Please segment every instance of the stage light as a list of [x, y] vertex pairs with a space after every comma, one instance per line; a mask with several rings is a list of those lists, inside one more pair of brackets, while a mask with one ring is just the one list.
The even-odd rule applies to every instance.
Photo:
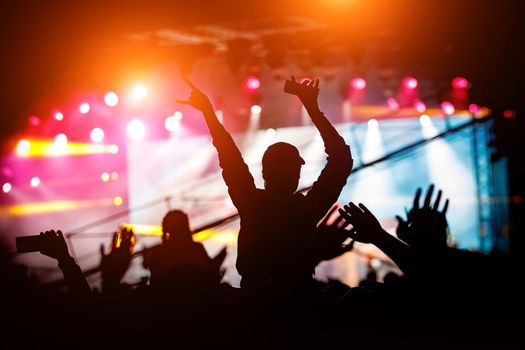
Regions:
[[250, 111], [251, 109], [251, 113], [256, 114], [260, 114], [262, 110], [262, 108], [258, 105], [252, 105]]
[[64, 117], [62, 113], [60, 112], [55, 112], [53, 116], [55, 120], [60, 121], [62, 121]]
[[61, 133], [57, 135], [56, 136], [54, 140], [54, 144], [58, 147], [62, 148], [66, 146], [68, 141], [68, 139], [66, 135], [62, 133]]
[[23, 139], [18, 142], [16, 152], [19, 156], [26, 156], [28, 155], [30, 151], [31, 145], [29, 141], [25, 139]]
[[415, 110], [419, 113], [424, 113], [426, 110], [426, 105], [423, 101], [419, 100], [415, 100], [414, 102], [414, 106]]
[[433, 124], [431, 119], [428, 115], [424, 114], [420, 116], [419, 120], [421, 125], [423, 136], [426, 138], [430, 138], [435, 136], [439, 133], [437, 129]]
[[105, 95], [104, 100], [107, 106], [112, 107], [116, 106], [118, 104], [119, 100], [118, 95], [114, 92], [109, 92]]
[[39, 117], [35, 116], [30, 116], [28, 119], [28, 123], [32, 126], [36, 126], [40, 125], [41, 121]]
[[368, 122], [368, 126], [369, 128], [373, 128], [377, 129], [379, 125], [378, 121], [375, 119], [370, 119]]
[[39, 178], [37, 177], [33, 177], [32, 179], [31, 177], [30, 184], [32, 188], [35, 188], [40, 185], [41, 182]]
[[440, 104], [442, 113], [448, 116], [453, 115], [455, 112], [455, 108], [451, 103], [447, 101], [440, 102], [442, 103]]
[[87, 114], [90, 110], [90, 105], [87, 103], [82, 103], [79, 107], [79, 112], [82, 114]]
[[509, 119], [514, 119], [516, 116], [516, 112], [513, 110], [512, 110], [508, 109], [510, 110], [505, 110], [503, 113], [503, 117]]
[[13, 186], [9, 183], [4, 183], [2, 187], [3, 192], [5, 193], [9, 193], [11, 191], [12, 187]]
[[167, 117], [164, 124], [166, 129], [171, 132], [175, 132], [179, 130], [180, 128], [180, 123], [181, 117], [177, 116], [176, 112], [174, 115]]
[[101, 180], [104, 182], [108, 182], [110, 178], [110, 174], [107, 172], [103, 172], [101, 175]]
[[455, 89], [465, 89], [469, 88], [470, 84], [470, 82], [466, 79], [462, 77], [457, 77], [452, 80], [452, 87]]
[[273, 138], [276, 134], [276, 130], [272, 128], [270, 128], [266, 130], [266, 136], [270, 138]]
[[479, 112], [480, 111], [480, 107], [476, 104], [473, 103], [468, 106], [468, 108], [470, 113], [474, 114]]
[[112, 172], [111, 175], [111, 179], [115, 181], [118, 180], [119, 176], [118, 172]]
[[410, 77], [405, 77], [402, 82], [403, 86], [407, 89], [411, 90], [416, 89], [418, 85], [418, 81], [413, 77], [408, 76]]
[[134, 140], [139, 140], [143, 138], [144, 138], [146, 132], [144, 124], [140, 121], [138, 120], [134, 120], [130, 122], [129, 121], [127, 128], [127, 132], [129, 137]]
[[259, 79], [257, 77], [253, 76], [249, 76], [245, 79], [244, 84], [244, 85], [247, 91], [251, 92], [255, 92], [259, 89], [261, 84]]
[[387, 100], [387, 104], [390, 109], [394, 110], [398, 110], [400, 107], [399, 103], [398, 102], [395, 98], [391, 97], [390, 96]]
[[118, 145], [110, 145], [108, 149], [109, 153], [116, 154], [118, 153], [119, 149]]
[[353, 89], [357, 90], [361, 90], [365, 89], [366, 85], [366, 81], [362, 78], [360, 77], [356, 77], [351, 80], [351, 85]]
[[97, 128], [92, 129], [90, 133], [90, 137], [93, 142], [98, 143], [102, 141], [103, 141], [105, 135], [103, 130], [102, 129], [97, 127]]
[[135, 85], [134, 85], [131, 91], [131, 95], [133, 99], [133, 100], [138, 101], [143, 99], [147, 96], [148, 92], [148, 90], [146, 86], [142, 84], [137, 84]]
[[113, 202], [115, 206], [118, 206], [122, 205], [123, 201], [121, 197], [120, 196], [116, 196], [116, 198], [115, 196]]

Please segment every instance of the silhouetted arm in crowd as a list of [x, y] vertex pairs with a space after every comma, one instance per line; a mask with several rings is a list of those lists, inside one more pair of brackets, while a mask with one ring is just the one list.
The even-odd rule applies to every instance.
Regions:
[[109, 254], [106, 254], [102, 244], [100, 248], [101, 258], [101, 262], [100, 266], [102, 275], [102, 286], [103, 292], [110, 292], [119, 288], [121, 280], [129, 267], [135, 238], [132, 230], [130, 229], [123, 228], [120, 233], [114, 232]]
[[76, 263], [73, 257], [70, 256], [66, 242], [61, 231], [56, 231], [52, 230], [41, 233], [42, 245], [40, 252], [45, 255], [55, 259], [58, 261], [58, 266], [63, 273], [69, 292], [77, 296], [89, 296], [91, 292], [89, 285], [87, 282], [81, 269]]
[[348, 205], [344, 205], [344, 209], [339, 209], [340, 214], [345, 218], [345, 220], [353, 226], [353, 230], [349, 232], [349, 237], [359, 242], [374, 244], [393, 260], [408, 277], [416, 272], [416, 257], [412, 249], [407, 245], [384, 230], [375, 216], [361, 203], [357, 207], [353, 202]]
[[213, 144], [217, 150], [221, 168], [223, 169], [223, 177], [228, 188], [232, 201], [240, 212], [244, 205], [248, 204], [249, 198], [248, 193], [256, 189], [253, 177], [251, 174], [247, 165], [244, 161], [240, 152], [231, 136], [217, 118], [213, 107], [207, 96], [194, 85], [191, 81], [184, 79], [192, 90], [190, 95], [187, 101], [181, 100], [177, 100], [177, 102], [189, 105], [201, 111], [203, 114], [213, 140]]
[[[350, 148], [345, 141], [321, 111], [318, 104], [319, 84], [319, 78], [314, 81], [306, 81], [302, 83], [304, 87], [297, 95], [300, 99], [308, 113], [313, 123], [319, 131], [324, 144], [326, 154], [328, 155], [326, 164], [319, 177], [310, 190], [307, 195], [312, 210], [311, 214], [318, 220], [320, 220], [337, 199], [351, 172], [353, 164]], [[292, 76], [294, 82], [296, 78]]]

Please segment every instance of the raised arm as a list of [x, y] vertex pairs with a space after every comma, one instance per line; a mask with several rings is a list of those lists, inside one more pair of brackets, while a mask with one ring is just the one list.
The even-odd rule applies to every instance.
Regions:
[[41, 232], [40, 235], [42, 238], [42, 246], [41, 253], [57, 260], [58, 262], [58, 266], [63, 273], [66, 284], [69, 292], [75, 296], [84, 297], [89, 296], [91, 292], [90, 288], [80, 267], [76, 263], [73, 257], [70, 256], [66, 242], [61, 231], [52, 231]]
[[[302, 83], [303, 87], [299, 91], [297, 95], [301, 100], [311, 119], [314, 124], [319, 131], [323, 141], [327, 158], [327, 162], [319, 177], [310, 190], [307, 195], [312, 206], [313, 214], [319, 221], [325, 214], [337, 199], [351, 172], [353, 165], [353, 161], [350, 148], [332, 125], [320, 110], [318, 105], [319, 81], [317, 78], [315, 81], [306, 81]], [[292, 75], [292, 81], [296, 80]]]
[[255, 189], [254, 180], [247, 165], [244, 161], [240, 152], [229, 133], [225, 129], [218, 119], [212, 106], [207, 96], [201, 91], [190, 81], [185, 78], [185, 82], [189, 85], [192, 90], [188, 100], [177, 100], [177, 102], [189, 105], [201, 111], [203, 114], [213, 140], [213, 144], [217, 150], [221, 168], [223, 169], [223, 177], [228, 187], [229, 193], [235, 206], [240, 210], [247, 201], [246, 194]]

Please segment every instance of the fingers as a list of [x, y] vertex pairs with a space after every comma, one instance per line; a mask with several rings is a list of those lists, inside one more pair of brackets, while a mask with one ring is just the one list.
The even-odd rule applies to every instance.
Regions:
[[318, 88], [319, 86], [319, 79], [316, 79], [314, 84], [313, 87]]
[[192, 90], [197, 91], [201, 91], [187, 78], [183, 78], [184, 81]]
[[399, 225], [406, 225], [407, 222], [399, 216], [397, 214], [395, 217], [398, 222]]
[[431, 184], [428, 189], [427, 194], [424, 201], [424, 208], [430, 208], [430, 204], [432, 196], [434, 190], [434, 186], [435, 185]]
[[366, 213], [372, 215], [374, 215], [371, 212], [364, 204], [360, 203], [359, 202], [359, 207]]
[[100, 253], [101, 257], [105, 257], [106, 256], [105, 251], [104, 245], [102, 243], [99, 248]]
[[435, 201], [432, 209], [437, 211], [441, 200], [442, 194], [442, 190], [439, 190]]
[[325, 216], [321, 221], [319, 224], [319, 226], [321, 226], [326, 225], [328, 221], [333, 214], [338, 208], [337, 205], [333, 205]]
[[186, 100], [184, 100], [176, 99], [176, 102], [181, 104], [190, 105], [192, 104], [188, 101]]
[[[349, 213], [342, 208], [339, 208], [338, 211], [341, 216], [345, 218], [344, 219], [347, 221], [350, 221], [351, 223], [351, 217]], [[345, 207], [346, 209], [346, 206]]]
[[341, 223], [344, 219], [343, 217], [339, 215], [333, 223], [332, 226], [339, 227]]
[[449, 204], [449, 200], [448, 198], [445, 202], [442, 212], [443, 215], [445, 215], [448, 209]]
[[422, 189], [420, 188], [418, 188], [415, 195], [413, 203], [413, 208], [415, 209], [419, 209], [419, 204], [420, 198], [422, 191]]
[[296, 79], [294, 75], [291, 75], [291, 81], [296, 82]]

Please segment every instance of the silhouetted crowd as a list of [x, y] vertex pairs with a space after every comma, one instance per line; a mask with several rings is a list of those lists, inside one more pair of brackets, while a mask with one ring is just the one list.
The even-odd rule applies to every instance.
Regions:
[[[520, 273], [501, 255], [486, 255], [449, 246], [447, 215], [449, 203], [431, 184], [426, 193], [418, 188], [411, 208], [404, 217], [398, 216], [396, 236], [387, 233], [372, 212], [362, 203], [349, 203], [339, 208], [335, 204], [353, 168], [352, 151], [318, 107], [319, 80], [297, 83], [292, 76], [285, 90], [298, 96], [321, 135], [328, 159], [319, 177], [306, 194], [297, 192], [301, 167], [305, 162], [295, 146], [282, 142], [269, 146], [262, 158], [264, 189], [256, 188], [253, 177], [232, 138], [220, 122], [207, 96], [186, 79], [192, 91], [188, 99], [180, 102], [190, 105], [202, 112], [216, 148], [229, 194], [240, 215], [237, 269], [242, 278], [240, 289], [221, 282], [224, 272], [221, 268], [226, 250], [211, 259], [202, 244], [193, 241], [188, 216], [180, 210], [168, 211], [162, 222], [162, 243], [143, 254], [143, 266], [151, 272], [149, 280], [134, 287], [121, 282], [131, 262], [135, 240], [134, 231], [124, 228], [115, 233], [108, 252], [101, 248], [101, 289], [92, 289], [79, 266], [71, 256], [61, 231], [42, 231], [40, 253], [56, 260], [65, 280], [67, 291], [50, 290], [29, 277], [25, 268], [13, 264], [6, 248], [0, 252], [0, 298], [4, 340], [31, 347], [122, 346], [158, 346], [192, 348], [284, 348], [341, 346], [432, 348], [473, 346], [499, 348], [516, 346], [522, 322]], [[354, 242], [373, 244], [394, 262], [403, 274], [390, 272], [380, 281], [372, 273], [355, 288], [338, 281], [321, 282], [315, 279], [315, 268], [320, 262], [333, 259], [353, 249]]]

